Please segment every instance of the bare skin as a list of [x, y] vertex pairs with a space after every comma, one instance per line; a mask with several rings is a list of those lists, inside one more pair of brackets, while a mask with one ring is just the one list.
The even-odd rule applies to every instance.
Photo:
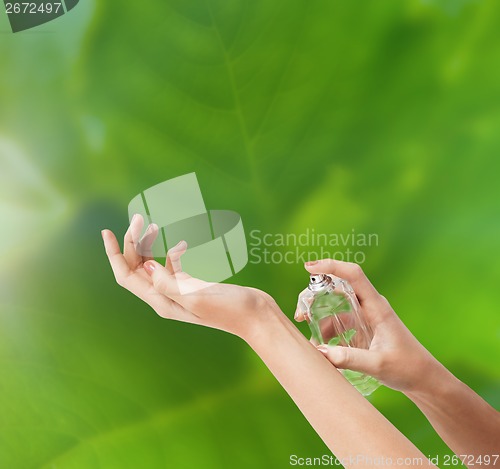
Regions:
[[[136, 215], [125, 236], [123, 254], [114, 235], [109, 229], [102, 232], [106, 252], [118, 284], [130, 291], [151, 306], [161, 317], [183, 321], [223, 330], [242, 338], [261, 358], [284, 388], [325, 443], [344, 466], [373, 467], [373, 460], [391, 458], [396, 465], [433, 466], [421, 452], [346, 381], [340, 373], [332, 371], [331, 363], [309, 342], [282, 312], [276, 303], [268, 294], [256, 289], [226, 284], [210, 284], [191, 277], [182, 271], [180, 259], [188, 246], [182, 242], [168, 252], [166, 266], [153, 261], [150, 256], [137, 254], [138, 234], [142, 231], [143, 219]], [[368, 281], [361, 277], [352, 282], [358, 296], [366, 305], [379, 300]], [[149, 238], [141, 240], [144, 254], [159, 229], [152, 225]]]
[[[366, 373], [375, 377], [387, 386], [403, 392], [421, 409], [435, 429], [452, 451], [471, 467], [480, 460], [482, 465], [500, 465], [500, 457], [494, 458], [500, 451], [500, 414], [466, 385], [459, 380], [429, 353], [410, 332], [396, 314], [386, 299], [378, 293], [358, 265], [327, 259], [315, 262], [306, 263], [305, 268], [312, 274], [325, 273], [344, 278], [350, 281], [358, 296], [365, 317], [373, 330], [374, 337], [369, 350], [321, 345], [317, 347], [336, 368], [345, 368]], [[299, 321], [305, 320], [303, 316], [298, 310], [295, 318]], [[360, 288], [364, 289], [365, 295], [358, 295]]]

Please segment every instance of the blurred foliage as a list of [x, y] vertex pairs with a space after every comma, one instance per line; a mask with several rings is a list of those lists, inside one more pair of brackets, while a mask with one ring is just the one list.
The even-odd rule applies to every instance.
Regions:
[[[365, 271], [415, 334], [448, 367], [495, 406], [500, 406], [498, 357], [500, 328], [497, 282], [500, 275], [499, 239], [500, 59], [499, 3], [495, 0], [368, 0], [290, 1], [154, 0], [147, 3], [82, 1], [75, 10], [54, 22], [20, 34], [10, 34], [5, 16], [0, 14], [0, 213], [2, 217], [0, 287], [0, 468], [134, 468], [143, 467], [204, 468], [289, 467], [289, 455], [316, 456], [329, 452], [261, 362], [241, 341], [219, 332], [162, 320], [132, 295], [116, 286], [104, 257], [99, 232], [104, 226], [123, 234], [127, 222], [126, 205], [142, 188], [196, 170], [208, 208], [239, 211], [246, 229], [272, 233], [302, 233], [309, 228], [324, 233], [378, 233], [379, 245], [365, 248]], [[250, 264], [230, 281], [262, 288], [272, 294], [290, 317], [307, 278], [300, 264], [260, 264]], [[371, 398], [374, 404], [427, 455], [450, 453], [417, 409], [402, 395], [382, 387]]]

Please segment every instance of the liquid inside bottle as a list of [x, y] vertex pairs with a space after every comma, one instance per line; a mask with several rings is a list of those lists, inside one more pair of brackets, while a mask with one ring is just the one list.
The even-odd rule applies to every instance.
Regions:
[[[309, 285], [299, 296], [298, 307], [304, 314], [311, 330], [313, 340], [319, 344], [326, 344], [332, 346], [341, 346], [368, 349], [370, 345], [373, 335], [370, 328], [363, 318], [359, 303], [353, 290], [348, 282], [339, 278], [323, 274], [312, 274]], [[365, 396], [369, 395], [379, 387], [380, 383], [374, 378], [363, 373], [351, 370], [340, 370], [346, 379], [360, 392]]]

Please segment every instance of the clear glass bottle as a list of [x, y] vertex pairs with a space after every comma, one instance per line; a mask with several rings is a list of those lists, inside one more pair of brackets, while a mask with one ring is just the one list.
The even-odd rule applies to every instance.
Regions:
[[[313, 340], [320, 344], [368, 349], [373, 337], [373, 333], [363, 317], [358, 300], [351, 286], [347, 281], [337, 277], [323, 274], [312, 274], [310, 278], [310, 282], [307, 288], [299, 295], [298, 308], [303, 312], [311, 330]], [[340, 370], [346, 379], [360, 392], [366, 397], [378, 388], [380, 384], [375, 378], [360, 372], [349, 370]]]

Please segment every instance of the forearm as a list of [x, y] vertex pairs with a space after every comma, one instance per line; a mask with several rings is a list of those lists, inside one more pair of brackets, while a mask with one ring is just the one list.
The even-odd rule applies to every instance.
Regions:
[[[405, 393], [421, 410], [441, 437], [455, 454], [475, 457], [498, 454], [500, 453], [500, 413], [493, 408], [471, 389], [459, 380], [437, 361], [428, 372], [426, 382], [420, 389]], [[500, 457], [495, 463], [500, 466]], [[495, 462], [493, 457], [491, 463]]]
[[[259, 326], [259, 329], [245, 339], [261, 358], [294, 401], [312, 426], [337, 458], [342, 461], [359, 455], [368, 458], [392, 458], [394, 462], [399, 458], [419, 458], [424, 466], [429, 465], [424, 455], [338, 373], [330, 364], [280, 311], [273, 310], [269, 313], [267, 321]], [[373, 462], [364, 464], [360, 462], [357, 467], [373, 466]]]

